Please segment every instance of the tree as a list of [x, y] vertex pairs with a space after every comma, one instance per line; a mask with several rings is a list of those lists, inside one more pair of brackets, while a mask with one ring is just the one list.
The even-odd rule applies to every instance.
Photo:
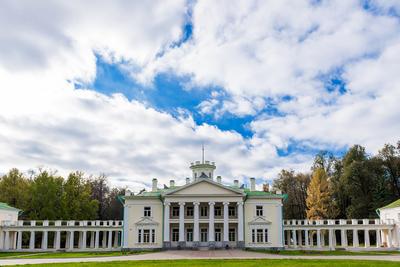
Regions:
[[32, 183], [30, 192], [31, 197], [29, 213], [29, 218], [35, 220], [56, 220], [62, 218], [64, 212], [62, 209], [61, 200], [62, 202], [63, 186], [64, 180], [61, 176], [56, 176], [55, 172], [51, 173], [47, 171], [39, 170], [39, 174], [34, 177]]
[[398, 199], [400, 196], [400, 142], [399, 140], [396, 147], [390, 144], [385, 144], [383, 148], [379, 152], [377, 157], [382, 160], [382, 164], [384, 169], [384, 174], [388, 181], [390, 186], [390, 191], [393, 195], [393, 199]]
[[91, 179], [90, 182], [92, 194], [92, 198], [98, 201], [99, 205], [99, 207], [97, 213], [97, 219], [101, 220], [105, 220], [110, 218], [107, 218], [107, 209], [109, 205], [109, 201], [108, 198], [110, 191], [107, 180], [107, 176], [103, 174], [99, 176]]
[[29, 190], [30, 186], [30, 180], [25, 177], [18, 169], [15, 168], [10, 170], [7, 174], [0, 178], [0, 201], [7, 203], [12, 206], [20, 209], [26, 212], [30, 206], [28, 205], [30, 196]]
[[373, 218], [377, 216], [375, 212], [376, 203], [374, 203], [374, 195], [376, 184], [382, 176], [379, 175], [379, 166], [376, 166], [376, 162], [369, 160], [365, 152], [365, 148], [359, 145], [354, 145], [346, 154], [343, 159], [343, 173], [341, 178], [346, 192], [350, 199], [350, 202], [346, 210], [346, 214], [348, 218]]
[[336, 216], [336, 209], [332, 202], [331, 193], [328, 181], [328, 177], [324, 168], [316, 168], [313, 172], [312, 178], [307, 190], [307, 197], [306, 201], [307, 209], [307, 218], [312, 220], [323, 219], [331, 218]]
[[62, 199], [62, 206], [63, 214], [62, 219], [67, 220], [87, 220], [96, 218], [96, 215], [98, 207], [98, 201], [93, 199], [92, 198], [91, 186], [89, 182], [83, 178], [83, 172], [75, 172], [69, 174], [68, 178], [64, 185], [64, 189]]
[[284, 203], [283, 210], [285, 219], [302, 219], [306, 217], [306, 206], [307, 188], [310, 181], [310, 175], [301, 173], [295, 174], [293, 170], [290, 171], [286, 170], [282, 170], [278, 177], [274, 182], [274, 187], [279, 189], [288, 195], [287, 199]]

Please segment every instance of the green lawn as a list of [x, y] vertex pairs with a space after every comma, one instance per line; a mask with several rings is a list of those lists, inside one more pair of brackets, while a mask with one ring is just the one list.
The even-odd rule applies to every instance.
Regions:
[[329, 251], [307, 250], [284, 250], [280, 251], [262, 250], [248, 250], [252, 251], [271, 254], [288, 255], [292, 255], [299, 256], [303, 255], [310, 256], [332, 255], [333, 256], [338, 255], [336, 256], [345, 255], [396, 255], [400, 254], [400, 252], [398, 251], [349, 251], [343, 250]]
[[[35, 252], [37, 253], [29, 252], [0, 252], [0, 259], [10, 259], [21, 258], [25, 259], [30, 258], [77, 258], [96, 257], [119, 256], [131, 255], [135, 254], [150, 253], [151, 251], [126, 252], [121, 252], [118, 251], [114, 252], [46, 252]], [[1, 266], [1, 261], [0, 264]]]
[[35, 265], [35, 267], [44, 266], [71, 267], [75, 266], [84, 267], [94, 266], [109, 267], [127, 266], [142, 267], [165, 267], [186, 266], [195, 267], [210, 266], [233, 267], [245, 267], [243, 266], [256, 267], [264, 266], [273, 267], [329, 267], [333, 266], [338, 267], [358, 267], [381, 266], [390, 267], [399, 266], [399, 262], [373, 261], [336, 260], [275, 260], [268, 259], [264, 260], [173, 260], [165, 261], [167, 260], [159, 261], [128, 261], [106, 262], [82, 263], [49, 264]]

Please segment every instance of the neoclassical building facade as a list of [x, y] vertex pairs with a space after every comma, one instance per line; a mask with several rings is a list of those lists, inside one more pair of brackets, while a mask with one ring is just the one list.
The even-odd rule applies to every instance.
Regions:
[[142, 191], [137, 194], [133, 194], [128, 191], [124, 198], [124, 224], [123, 249], [178, 248], [199, 248], [203, 247], [214, 248], [283, 248], [282, 202], [286, 196], [278, 192], [255, 191], [255, 178], [250, 178], [250, 189], [240, 184], [236, 179], [231, 185], [222, 184], [220, 175], [214, 179], [215, 162], [204, 161], [191, 163], [192, 178], [186, 178], [186, 184], [178, 186], [172, 179], [169, 185], [159, 189], [157, 179], [152, 179], [152, 191]]

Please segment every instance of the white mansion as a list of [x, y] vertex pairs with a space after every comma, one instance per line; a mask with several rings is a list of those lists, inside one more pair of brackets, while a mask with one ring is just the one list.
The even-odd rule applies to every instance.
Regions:
[[0, 251], [112, 251], [125, 250], [195, 248], [235, 248], [333, 250], [337, 249], [356, 250], [400, 250], [400, 200], [378, 209], [380, 219], [282, 220], [282, 206], [286, 196], [278, 190], [274, 192], [267, 187], [260, 191], [255, 190], [255, 179], [250, 177], [250, 187], [243, 186], [235, 179], [231, 185], [222, 184], [220, 175], [214, 178], [215, 163], [203, 160], [191, 164], [192, 178], [186, 178], [185, 185], [177, 186], [172, 179], [169, 186], [158, 187], [157, 179], [153, 179], [151, 192], [143, 190], [135, 195], [128, 191], [120, 199], [124, 207], [124, 221], [59, 221], [26, 221], [18, 220], [19, 210], [9, 206], [5, 203], [0, 203]]
[[214, 179], [215, 162], [204, 161], [191, 164], [192, 178], [186, 178], [186, 185], [176, 186], [174, 180], [170, 180], [170, 187], [158, 188], [157, 179], [153, 179], [151, 192], [143, 191], [135, 195], [128, 191], [124, 198], [124, 227], [123, 248], [130, 249], [155, 248], [186, 248], [209, 247], [214, 248], [240, 247], [283, 248], [282, 201], [286, 197], [279, 192], [275, 193], [255, 190], [255, 178], [250, 178], [250, 189], [239, 185], [238, 179], [231, 185], [222, 184], [220, 175]]

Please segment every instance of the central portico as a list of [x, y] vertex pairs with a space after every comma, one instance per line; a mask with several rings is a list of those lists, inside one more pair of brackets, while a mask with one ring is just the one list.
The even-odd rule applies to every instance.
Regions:
[[194, 182], [166, 193], [164, 199], [164, 247], [212, 247], [244, 247], [243, 213], [243, 204], [245, 193], [235, 189], [227, 187], [213, 181], [209, 178], [199, 178]]

